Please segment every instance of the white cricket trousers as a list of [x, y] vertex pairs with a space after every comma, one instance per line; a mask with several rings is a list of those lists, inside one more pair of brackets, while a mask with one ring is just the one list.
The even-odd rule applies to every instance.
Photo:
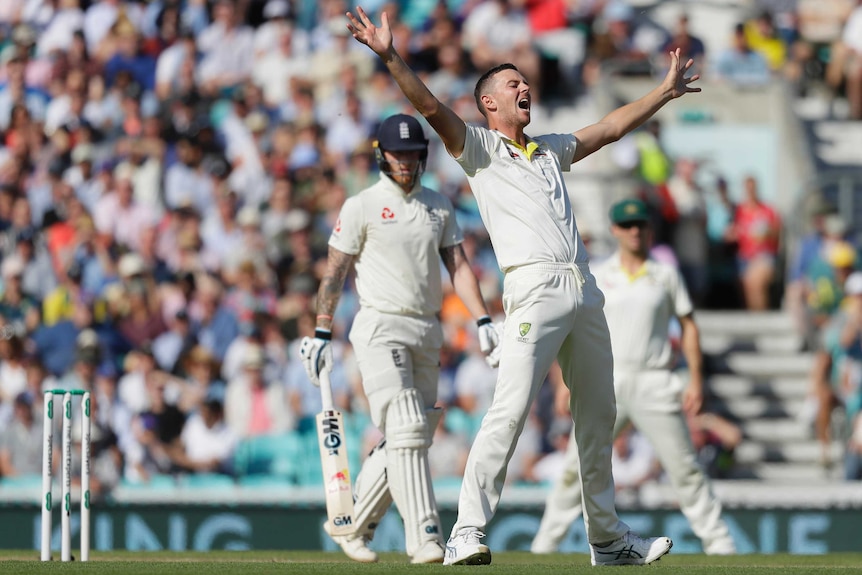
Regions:
[[[721, 517], [721, 505], [712, 493], [710, 483], [697, 460], [681, 405], [682, 379], [667, 370], [617, 371], [615, 373], [615, 389], [617, 401], [617, 418], [614, 429], [614, 437], [630, 421], [651, 443], [676, 492], [681, 510], [687, 518], [694, 533], [702, 540], [705, 552], [724, 552], [734, 547], [728, 527]], [[571, 442], [565, 458], [565, 472], [549, 494], [544, 515], [532, 548], [534, 552], [555, 552], [573, 521], [580, 515], [582, 506], [578, 450]]]
[[492, 403], [483, 420], [468, 457], [459, 502], [458, 518], [452, 530], [453, 537], [461, 528], [484, 529], [496, 511], [506, 476], [507, 467], [535, 397], [555, 359], [559, 360], [564, 380], [570, 390], [575, 436], [583, 461], [581, 476], [588, 538], [593, 543], [605, 543], [620, 538], [630, 529], [618, 519], [614, 503], [614, 487], [611, 470], [612, 436], [616, 411], [613, 384], [611, 343], [603, 310], [604, 298], [586, 264], [533, 264], [508, 271], [504, 281], [503, 305], [506, 314], [497, 384]]
[[437, 400], [439, 375], [440, 351], [443, 340], [442, 328], [437, 317], [415, 317], [382, 313], [368, 308], [362, 308], [355, 317], [349, 338], [354, 349], [368, 402], [372, 422], [385, 434], [386, 411], [392, 398], [403, 389], [415, 388], [421, 396], [426, 409], [433, 408]]

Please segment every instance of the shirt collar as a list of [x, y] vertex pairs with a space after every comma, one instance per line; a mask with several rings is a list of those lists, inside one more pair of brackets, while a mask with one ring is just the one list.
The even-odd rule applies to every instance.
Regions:
[[649, 274], [651, 263], [651, 258], [649, 257], [645, 260], [641, 267], [632, 274], [622, 267], [619, 249], [611, 257], [612, 265], [622, 274], [628, 279], [629, 283], [633, 283], [637, 280]]
[[387, 175], [381, 172], [380, 173], [380, 179], [383, 186], [388, 192], [395, 194], [403, 198], [410, 198], [415, 196], [422, 188], [420, 178], [417, 179], [412, 189], [409, 193], [405, 193], [403, 189]]
[[502, 132], [497, 131], [505, 143], [524, 153], [528, 160], [531, 160], [534, 152], [540, 147], [538, 143], [530, 138], [529, 136], [525, 136], [526, 142], [526, 147], [520, 145], [520, 144], [501, 133]]

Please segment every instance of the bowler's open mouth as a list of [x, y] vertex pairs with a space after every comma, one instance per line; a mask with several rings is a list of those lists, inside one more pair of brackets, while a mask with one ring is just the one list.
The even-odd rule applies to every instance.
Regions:
[[521, 109], [525, 110], [529, 110], [530, 106], [529, 98], [525, 97], [518, 101], [518, 107]]

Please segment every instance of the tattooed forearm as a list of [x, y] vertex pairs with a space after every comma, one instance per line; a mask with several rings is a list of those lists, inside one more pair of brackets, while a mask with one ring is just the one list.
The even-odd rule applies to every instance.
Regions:
[[458, 259], [463, 259], [466, 257], [463, 251], [463, 247], [459, 244], [442, 248], [439, 251], [442, 260], [450, 276], [454, 278], [454, 274], [457, 266], [456, 266]]
[[332, 317], [341, 295], [346, 277], [353, 261], [353, 256], [330, 247], [328, 256], [327, 271], [323, 278], [318, 292], [317, 307], [317, 326], [326, 329], [331, 329]]

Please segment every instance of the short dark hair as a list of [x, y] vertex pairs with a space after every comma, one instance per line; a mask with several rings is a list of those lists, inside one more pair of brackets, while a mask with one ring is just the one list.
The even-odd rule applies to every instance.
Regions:
[[474, 97], [478, 108], [483, 116], [487, 116], [486, 111], [481, 101], [481, 96], [485, 94], [488, 86], [496, 74], [505, 70], [512, 70], [519, 72], [518, 68], [513, 63], [503, 63], [488, 70], [478, 79], [474, 91]]

